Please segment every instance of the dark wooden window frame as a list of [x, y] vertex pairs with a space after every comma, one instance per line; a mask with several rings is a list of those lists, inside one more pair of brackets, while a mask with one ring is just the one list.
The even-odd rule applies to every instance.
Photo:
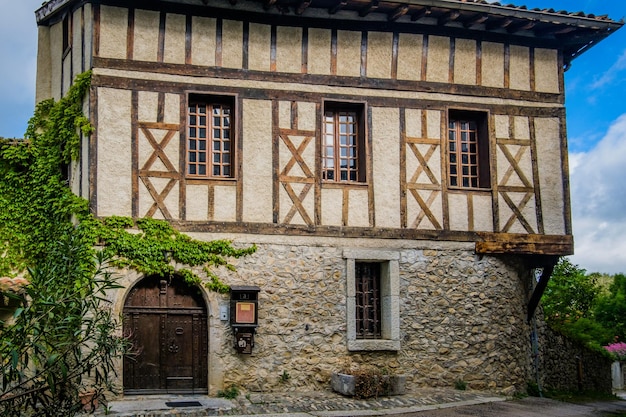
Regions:
[[[490, 163], [489, 128], [488, 122], [489, 116], [487, 112], [481, 111], [449, 109], [448, 114], [446, 145], [446, 162], [449, 187], [462, 190], [473, 189], [485, 190], [491, 188]], [[469, 140], [461, 140], [465, 137]]]
[[73, 30], [73, 17], [70, 11], [63, 16], [61, 24], [62, 26], [62, 41], [63, 57], [65, 57], [69, 52], [72, 46]]
[[[201, 93], [188, 93], [185, 113], [185, 176], [189, 179], [231, 180], [236, 178], [237, 174], [236, 154], [237, 150], [237, 120], [236, 95]], [[228, 109], [228, 113], [212, 114], [216, 108]], [[199, 106], [205, 106], [205, 113], [198, 113]], [[220, 120], [219, 126], [214, 125], [214, 116]], [[200, 129], [204, 129], [204, 138], [200, 133]], [[219, 137], [213, 137], [217, 130]], [[201, 117], [207, 118], [203, 124]], [[224, 126], [227, 119], [228, 126]], [[219, 144], [219, 149], [214, 148]], [[205, 171], [200, 171], [203, 166]]]
[[[323, 184], [363, 184], [367, 182], [367, 151], [366, 104], [362, 102], [324, 101], [322, 106], [323, 112], [321, 119], [321, 172]], [[354, 137], [354, 144], [341, 140], [340, 128], [342, 123], [346, 126], [354, 126], [355, 132], [343, 132], [347, 138]], [[333, 133], [332, 144], [327, 142], [327, 124], [332, 125]], [[332, 123], [327, 123], [327, 115], [334, 118]], [[342, 167], [341, 160], [349, 162], [347, 166]], [[353, 121], [345, 120], [346, 117], [354, 117]], [[351, 167], [349, 161], [354, 161], [355, 165]], [[342, 171], [347, 174], [342, 180]], [[332, 167], [328, 164], [332, 159]], [[328, 153], [332, 148], [332, 155]], [[343, 156], [341, 150], [346, 151]], [[350, 154], [353, 149], [355, 154]], [[345, 119], [340, 122], [341, 117]]]

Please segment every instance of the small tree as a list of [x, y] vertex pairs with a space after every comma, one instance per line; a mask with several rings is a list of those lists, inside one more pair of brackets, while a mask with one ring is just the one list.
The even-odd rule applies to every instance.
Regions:
[[626, 340], [626, 276], [623, 274], [616, 274], [613, 278], [613, 283], [610, 285], [608, 293], [599, 298], [595, 311], [597, 321], [607, 328], [612, 329], [616, 338], [621, 341]]
[[11, 325], [3, 327], [0, 348], [0, 369], [2, 377], [0, 388], [0, 415], [8, 417], [27, 415], [40, 416], [72, 416], [84, 407], [79, 394], [89, 392], [93, 400], [101, 399], [105, 391], [111, 390], [112, 378], [115, 374], [113, 360], [124, 353], [126, 342], [123, 338], [115, 336], [119, 329], [119, 324], [112, 314], [110, 303], [105, 296], [107, 291], [118, 287], [112, 275], [104, 269], [105, 263], [100, 254], [97, 259], [84, 259], [81, 245], [77, 245], [73, 236], [65, 236], [66, 240], [55, 246], [57, 261], [47, 261], [30, 270], [30, 283], [26, 288], [26, 298], [16, 311]]

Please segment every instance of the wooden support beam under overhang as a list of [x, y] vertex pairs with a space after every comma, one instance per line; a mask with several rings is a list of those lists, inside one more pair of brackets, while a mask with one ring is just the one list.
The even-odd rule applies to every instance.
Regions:
[[364, 17], [368, 15], [370, 13], [375, 11], [379, 6], [379, 0], [371, 0], [369, 4], [358, 12], [360, 17]]
[[329, 14], [336, 14], [337, 12], [343, 8], [348, 4], [348, 0], [341, 0], [338, 2], [328, 10]]
[[487, 24], [486, 26], [487, 30], [503, 29], [506, 28], [513, 23], [513, 19], [509, 18], [503, 18], [505, 19], [494, 20], [490, 20]]
[[423, 7], [423, 8], [416, 12], [412, 14], [411, 15], [411, 21], [416, 21], [431, 14], [432, 10], [428, 7]]
[[297, 15], [301, 15], [304, 11], [307, 7], [308, 8], [311, 3], [311, 0], [302, 0], [298, 5], [295, 10], [295, 12]]
[[513, 34], [522, 31], [529, 30], [536, 26], [537, 22], [535, 21], [526, 21], [528, 22], [523, 22], [516, 24], [512, 24], [507, 27], [507, 32]]
[[541, 276], [539, 277], [527, 306], [527, 322], [531, 321], [538, 305], [552, 275], [554, 268], [558, 262], [559, 258], [558, 256], [543, 256], [541, 257], [532, 257], [529, 266], [535, 269], [540, 268], [542, 269]]
[[572, 235], [537, 235], [498, 233], [478, 233], [480, 240], [475, 243], [475, 250], [477, 254], [506, 254], [529, 255], [564, 256], [573, 254], [574, 243]]
[[456, 20], [460, 15], [460, 11], [456, 10], [452, 10], [448, 12], [447, 12], [440, 17], [439, 17], [438, 21], [438, 25], [444, 25], [448, 23]]
[[473, 17], [464, 21], [463, 24], [465, 28], [470, 28], [477, 25], [481, 24], [485, 22], [490, 18], [487, 14], [478, 14]]
[[388, 15], [388, 20], [391, 22], [395, 21], [405, 14], [409, 11], [409, 6], [407, 5], [401, 5]]

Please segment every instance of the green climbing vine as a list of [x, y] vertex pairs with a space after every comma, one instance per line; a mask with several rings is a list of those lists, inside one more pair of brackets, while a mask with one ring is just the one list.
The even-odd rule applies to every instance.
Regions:
[[[132, 218], [114, 216], [103, 220], [99, 235], [106, 254], [115, 257], [112, 263], [120, 268], [129, 267], [148, 275], [168, 276], [175, 273], [183, 277], [188, 284], [200, 284], [202, 281], [198, 275], [192, 271], [191, 267], [202, 266], [209, 279], [205, 284], [208, 289], [222, 293], [229, 291], [229, 287], [220, 280], [212, 271], [211, 267], [222, 266], [234, 271], [234, 266], [227, 262], [227, 258], [237, 258], [254, 253], [256, 249], [255, 245], [242, 249], [236, 249], [227, 240], [199, 241], [177, 231], [166, 221], [147, 218], [139, 219], [134, 222]], [[176, 269], [172, 261], [186, 266]], [[132, 233], [128, 230], [132, 228], [136, 228]]]
[[[212, 291], [227, 292], [229, 287], [220, 281], [211, 268], [218, 266], [234, 269], [227, 259], [253, 254], [256, 246], [240, 249], [234, 248], [229, 241], [221, 240], [206, 242], [196, 240], [175, 230], [168, 222], [152, 219], [132, 219], [123, 217], [97, 218], [91, 215], [87, 201], [74, 194], [68, 185], [67, 168], [79, 155], [81, 136], [90, 134], [93, 128], [82, 112], [83, 99], [90, 88], [91, 72], [79, 75], [66, 96], [58, 102], [47, 100], [38, 105], [27, 129], [24, 140], [0, 139], [0, 234], [0, 276], [8, 276], [48, 259], [56, 242], [68, 235], [81, 242], [80, 251], [92, 255], [96, 244], [100, 244], [114, 266], [132, 268], [147, 275], [167, 276], [176, 273], [192, 284], [198, 284], [202, 281], [192, 268], [202, 267], [209, 278], [205, 285]], [[89, 272], [91, 262], [86, 262], [84, 271]]]

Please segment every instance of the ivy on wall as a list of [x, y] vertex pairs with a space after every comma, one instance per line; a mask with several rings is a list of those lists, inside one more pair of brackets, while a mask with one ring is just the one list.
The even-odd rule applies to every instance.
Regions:
[[[0, 276], [8, 276], [48, 260], [54, 252], [50, 249], [65, 236], [73, 235], [73, 242], [80, 241], [79, 250], [86, 254], [93, 253], [95, 244], [103, 245], [106, 256], [112, 257], [114, 266], [132, 268], [147, 275], [167, 276], [175, 273], [183, 276], [188, 283], [197, 284], [201, 282], [200, 277], [192, 271], [192, 267], [203, 267], [210, 280], [204, 285], [214, 291], [227, 292], [229, 288], [211, 271], [212, 267], [219, 266], [234, 269], [227, 259], [237, 258], [254, 253], [256, 246], [240, 249], [234, 248], [229, 241], [221, 240], [208, 242], [198, 241], [177, 231], [167, 222], [153, 219], [133, 219], [122, 217], [96, 218], [90, 213], [87, 201], [74, 194], [68, 185], [67, 166], [78, 158], [81, 140], [80, 131], [84, 135], [91, 134], [92, 127], [82, 111], [83, 100], [90, 87], [91, 73], [87, 72], [77, 77], [66, 96], [58, 102], [47, 100], [38, 105], [23, 140], [0, 139], [0, 239]], [[174, 263], [186, 266], [175, 269]], [[87, 274], [90, 267], [85, 265]], [[86, 259], [83, 255], [76, 259]]]

